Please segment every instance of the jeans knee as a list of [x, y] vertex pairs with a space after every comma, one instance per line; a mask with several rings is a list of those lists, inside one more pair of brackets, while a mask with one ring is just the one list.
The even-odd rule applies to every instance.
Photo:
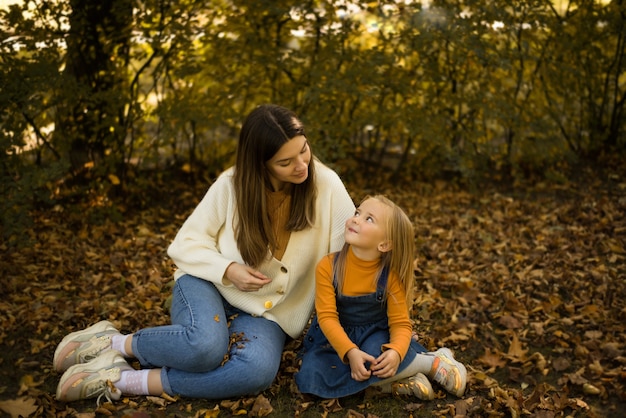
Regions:
[[252, 394], [260, 392], [269, 388], [277, 375], [278, 369], [267, 362], [257, 362], [257, 364], [250, 364], [248, 368], [250, 371], [246, 376], [245, 380], [249, 388], [248, 392]]
[[247, 392], [250, 394], [256, 394], [261, 392], [269, 388], [273, 382], [276, 375], [276, 373], [268, 373], [260, 372], [258, 373], [254, 372], [246, 378], [249, 388]]
[[218, 367], [224, 359], [224, 355], [217, 355], [213, 350], [205, 349], [200, 350], [194, 350], [190, 353], [189, 357], [189, 363], [190, 367], [188, 369], [195, 372], [205, 372], [210, 371]]
[[195, 372], [203, 372], [212, 370], [216, 368], [221, 364], [228, 352], [228, 341], [220, 341], [213, 338], [195, 338], [187, 340], [187, 346], [182, 348], [181, 356], [185, 358], [188, 365], [189, 366], [185, 368]]

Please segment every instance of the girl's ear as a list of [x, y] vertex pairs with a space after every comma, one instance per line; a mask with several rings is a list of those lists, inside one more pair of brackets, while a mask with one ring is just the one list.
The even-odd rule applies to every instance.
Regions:
[[377, 248], [380, 252], [384, 253], [392, 250], [393, 246], [391, 241], [387, 240], [386, 240], [379, 243]]

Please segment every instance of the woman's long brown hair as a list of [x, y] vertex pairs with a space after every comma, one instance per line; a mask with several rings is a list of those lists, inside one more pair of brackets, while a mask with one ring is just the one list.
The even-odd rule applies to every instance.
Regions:
[[[257, 267], [269, 256], [269, 248], [275, 244], [275, 238], [273, 234], [267, 209], [266, 190], [271, 187], [266, 164], [286, 142], [299, 135], [305, 135], [303, 125], [294, 112], [281, 106], [269, 104], [256, 107], [247, 117], [240, 132], [235, 166], [234, 181], [238, 218], [233, 221], [238, 249], [246, 264]], [[315, 159], [312, 152], [308, 170], [308, 177], [302, 184], [294, 184], [291, 190], [291, 208], [286, 227], [288, 231], [299, 231], [309, 227], [315, 222], [315, 203], [317, 195], [315, 172]]]

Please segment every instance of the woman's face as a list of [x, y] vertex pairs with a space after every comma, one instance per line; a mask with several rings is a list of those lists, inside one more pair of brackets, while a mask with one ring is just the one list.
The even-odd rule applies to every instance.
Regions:
[[288, 184], [302, 184], [308, 177], [308, 168], [311, 158], [311, 153], [306, 136], [299, 135], [286, 142], [266, 164], [268, 170], [271, 183], [274, 191], [282, 190]]

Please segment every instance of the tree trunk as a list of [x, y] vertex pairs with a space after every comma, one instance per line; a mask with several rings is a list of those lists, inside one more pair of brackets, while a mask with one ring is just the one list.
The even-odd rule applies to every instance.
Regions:
[[102, 1], [82, 0], [70, 0], [71, 11], [63, 83], [59, 90], [57, 98], [58, 105], [55, 128], [55, 141], [66, 151], [74, 171], [81, 169], [86, 163], [100, 161], [105, 157], [107, 148], [124, 141], [124, 110], [128, 102], [127, 79], [127, 66], [132, 20], [132, 3], [128, 0], [106, 0]]

